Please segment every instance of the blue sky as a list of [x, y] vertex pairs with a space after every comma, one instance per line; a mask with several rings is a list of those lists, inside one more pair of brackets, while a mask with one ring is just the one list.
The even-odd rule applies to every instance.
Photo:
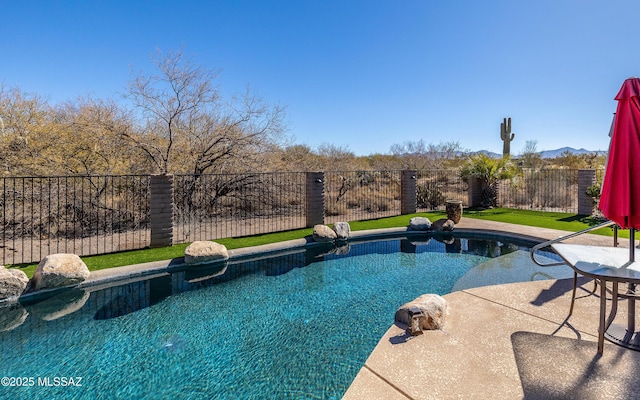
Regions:
[[617, 103], [613, 99], [625, 78], [640, 74], [640, 36], [637, 29], [640, 4], [637, 0], [522, 0], [402, 0], [398, 1], [358, 0], [134, 1], [18, 1], [0, 2], [0, 82], [61, 102], [85, 95], [120, 98], [132, 71], [151, 71], [150, 55], [159, 49], [165, 52], [181, 48], [197, 63], [220, 71], [219, 86], [224, 93], [243, 92], [248, 84], [267, 101], [287, 106], [289, 132], [296, 142], [314, 147], [329, 142], [360, 155], [387, 153], [393, 144], [422, 140], [428, 143], [459, 141], [464, 149], [502, 152], [499, 128], [503, 117], [512, 117], [515, 139], [511, 144], [512, 154], [520, 153], [528, 140], [536, 140], [539, 151], [567, 146], [592, 150], [607, 149], [609, 125]]

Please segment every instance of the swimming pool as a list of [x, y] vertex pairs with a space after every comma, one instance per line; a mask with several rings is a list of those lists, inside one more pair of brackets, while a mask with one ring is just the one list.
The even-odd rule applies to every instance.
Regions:
[[0, 374], [26, 386], [0, 386], [0, 397], [23, 398], [278, 398], [340, 398], [344, 393], [381, 337], [392, 323], [396, 308], [424, 293], [444, 294], [475, 285], [573, 276], [569, 268], [540, 269], [528, 259], [528, 247], [522, 243], [474, 238], [412, 236], [353, 243], [346, 248], [333, 249], [325, 246], [294, 250], [266, 258], [237, 261], [181, 271], [111, 287], [69, 291], [44, 301], [23, 305], [28, 316], [12, 330], [0, 332]]

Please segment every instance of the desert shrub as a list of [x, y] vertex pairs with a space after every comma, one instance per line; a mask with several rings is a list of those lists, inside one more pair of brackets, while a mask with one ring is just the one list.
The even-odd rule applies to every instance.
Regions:
[[375, 172], [365, 171], [358, 171], [357, 173], [358, 181], [360, 186], [367, 186], [374, 183], [375, 181]]
[[587, 196], [592, 198], [595, 204], [599, 199], [601, 194], [601, 190], [600, 185], [595, 184], [590, 186], [586, 189], [585, 193]]
[[481, 183], [481, 196], [480, 207], [496, 207], [498, 203], [498, 187], [501, 180], [512, 179], [517, 173], [517, 168], [511, 163], [509, 158], [494, 159], [483, 154], [479, 154], [470, 157], [463, 166], [460, 174], [462, 179], [477, 178]]
[[336, 204], [332, 204], [330, 205], [326, 205], [325, 208], [325, 215], [328, 216], [335, 216], [342, 215], [343, 213], [341, 209]]
[[370, 212], [374, 212], [387, 211], [391, 208], [389, 202], [385, 199], [365, 199], [362, 206], [365, 211]]
[[417, 185], [417, 206], [420, 208], [426, 208], [435, 209], [442, 205], [444, 205], [446, 200], [445, 196], [436, 185], [432, 184], [425, 184], [421, 185]]
[[449, 177], [445, 174], [440, 174], [437, 178], [437, 182], [443, 184], [448, 184], [449, 182]]
[[360, 203], [358, 200], [354, 199], [348, 199], [346, 203], [348, 209], [352, 209], [355, 208], [360, 207]]

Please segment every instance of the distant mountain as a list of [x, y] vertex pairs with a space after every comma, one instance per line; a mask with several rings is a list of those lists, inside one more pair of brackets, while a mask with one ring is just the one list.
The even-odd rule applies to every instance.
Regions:
[[563, 147], [558, 149], [552, 150], [548, 150], [539, 152], [541, 158], [555, 158], [562, 155], [562, 153], [567, 152], [575, 155], [588, 154], [593, 154], [602, 153], [602, 151], [590, 151], [583, 148], [576, 149], [569, 147]]
[[497, 153], [486, 150], [479, 150], [481, 151], [472, 152], [471, 154], [475, 155], [478, 154], [483, 154], [491, 158], [501, 158], [502, 156], [502, 154]]
[[[551, 158], [555, 158], [562, 155], [565, 151], [575, 155], [588, 154], [602, 154], [605, 152], [601, 150], [596, 151], [592, 151], [584, 149], [585, 148], [576, 149], [569, 147], [563, 147], [558, 149], [552, 150], [546, 150], [537, 153], [544, 159]], [[478, 154], [484, 154], [492, 158], [501, 158], [502, 154], [497, 153], [486, 150], [481, 150], [479, 151], [468, 153], [473, 155]], [[512, 153], [512, 157], [516, 157], [519, 155]]]

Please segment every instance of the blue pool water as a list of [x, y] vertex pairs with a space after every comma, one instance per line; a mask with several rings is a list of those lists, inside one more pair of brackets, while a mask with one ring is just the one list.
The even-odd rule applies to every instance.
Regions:
[[[0, 398], [150, 398], [192, 399], [207, 398], [232, 399], [340, 399], [381, 337], [392, 323], [397, 307], [425, 293], [447, 294], [457, 285], [486, 284], [487, 276], [503, 276], [510, 280], [526, 280], [552, 277], [548, 269], [541, 275], [525, 261], [526, 248], [513, 244], [472, 239], [456, 239], [448, 244], [425, 237], [421, 239], [395, 239], [351, 244], [347, 255], [323, 254], [328, 248], [294, 252], [265, 259], [229, 263], [167, 274], [155, 278], [107, 288], [77, 289], [37, 303], [0, 309], [5, 317], [4, 329], [13, 328], [0, 333], [0, 377], [27, 378], [11, 382], [27, 387], [0, 386]], [[512, 260], [507, 263], [491, 263], [499, 259]]]

